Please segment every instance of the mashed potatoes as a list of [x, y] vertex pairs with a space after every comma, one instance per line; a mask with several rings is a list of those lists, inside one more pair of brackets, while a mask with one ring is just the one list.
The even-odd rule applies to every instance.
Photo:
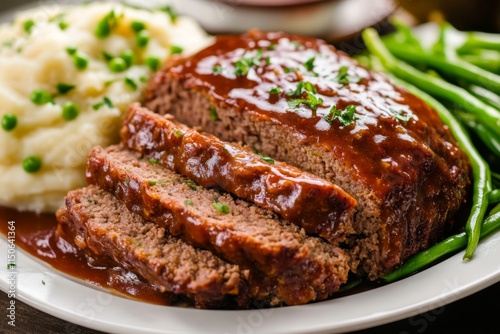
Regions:
[[87, 152], [93, 145], [108, 145], [116, 141], [121, 116], [130, 102], [140, 99], [145, 86], [155, 69], [173, 53], [192, 53], [207, 45], [211, 40], [196, 23], [186, 18], [172, 16], [170, 11], [152, 11], [135, 9], [115, 4], [103, 4], [95, 3], [76, 7], [42, 8], [20, 14], [12, 24], [0, 27], [0, 116], [1, 120], [0, 137], [0, 205], [26, 210], [53, 212], [63, 203], [63, 199], [68, 190], [85, 185], [85, 164]]

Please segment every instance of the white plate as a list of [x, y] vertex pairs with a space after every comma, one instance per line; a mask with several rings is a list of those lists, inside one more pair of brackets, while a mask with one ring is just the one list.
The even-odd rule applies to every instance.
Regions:
[[[231, 311], [201, 310], [152, 305], [115, 296], [57, 272], [21, 250], [17, 249], [17, 299], [54, 316], [76, 324], [101, 331], [117, 333], [172, 333], [179, 334], [212, 333], [216, 334], [233, 333], [336, 333], [358, 330], [391, 322], [435, 309], [469, 295], [500, 281], [500, 262], [497, 257], [500, 252], [500, 232], [482, 241], [473, 260], [464, 263], [460, 253], [422, 272], [392, 284], [357, 294], [308, 305], [261, 310]], [[0, 257], [0, 289], [7, 292], [8, 288], [6, 260], [7, 255]], [[0, 254], [7, 254], [7, 243], [5, 238], [0, 238]]]
[[[115, 296], [58, 272], [20, 249], [17, 249], [16, 298], [51, 315], [82, 326], [107, 332], [132, 333], [212, 333], [216, 334], [233, 333], [334, 333], [358, 330], [391, 322], [425, 312], [445, 305], [467, 296], [500, 281], [500, 262], [497, 257], [500, 252], [500, 232], [480, 242], [474, 259], [466, 263], [462, 261], [462, 252], [420, 273], [389, 285], [354, 295], [308, 305], [265, 310], [229, 311], [199, 310], [152, 305]], [[9, 289], [7, 262], [7, 242], [5, 238], [0, 239], [0, 273], [0, 289], [6, 293]], [[66, 328], [69, 333], [72, 328]]]

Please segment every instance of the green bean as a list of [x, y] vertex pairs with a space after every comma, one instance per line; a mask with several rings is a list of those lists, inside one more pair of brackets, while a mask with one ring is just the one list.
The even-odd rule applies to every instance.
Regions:
[[[481, 229], [481, 224], [488, 207], [488, 194], [491, 190], [491, 177], [489, 167], [471, 142], [467, 134], [461, 125], [443, 105], [429, 95], [409, 84], [404, 83], [405, 88], [435, 109], [445, 124], [448, 125], [460, 146], [467, 154], [472, 164], [474, 181], [472, 207], [465, 229], [468, 240], [466, 249], [464, 259], [471, 259], [479, 241]], [[416, 83], [420, 86], [429, 84], [429, 91], [438, 90], [440, 94], [450, 98], [450, 96], [456, 99], [456, 103], [460, 103], [464, 99], [460, 96], [460, 92], [452, 89], [452, 93], [441, 86], [444, 81], [440, 79], [429, 77], [425, 74], [398, 60], [392, 55], [384, 45], [376, 31], [371, 28], [363, 30], [362, 37], [369, 51], [378, 57], [387, 71], [392, 73], [396, 76], [412, 83]], [[496, 119], [500, 124], [500, 117]]]
[[490, 212], [490, 215], [497, 215], [495, 214], [500, 213], [500, 204], [496, 205]]
[[500, 94], [500, 75], [487, 71], [468, 62], [457, 57], [448, 57], [441, 54], [436, 54], [431, 52], [419, 51], [401, 44], [387, 41], [386, 40], [385, 45], [394, 56], [408, 62], [424, 64], [450, 76], [460, 78], [488, 89], [496, 93]]
[[500, 35], [492, 33], [474, 32], [469, 32], [467, 33], [462, 33], [466, 35], [465, 41], [463, 44], [457, 51], [461, 53], [464, 52], [468, 52], [471, 50], [477, 49], [500, 50]]
[[[386, 51], [382, 53], [389, 55], [389, 62], [384, 54], [384, 58], [380, 57], [385, 68], [390, 72], [406, 81], [408, 81], [422, 90], [436, 97], [448, 100], [461, 106], [469, 112], [476, 114], [480, 121], [492, 130], [492, 133], [496, 133], [500, 134], [500, 112], [492, 107], [487, 105], [469, 93], [464, 89], [450, 83], [442, 79], [424, 74], [411, 66], [396, 60], [386, 48], [380, 39], [377, 34], [376, 38], [380, 41], [378, 48], [382, 48]], [[364, 35], [372, 35], [368, 33]], [[369, 32], [369, 30], [364, 31]]]
[[500, 157], [500, 137], [497, 135], [491, 133], [489, 129], [485, 127], [482, 123], [477, 122], [474, 115], [468, 114], [461, 112], [457, 112], [455, 113], [462, 122], [464, 124], [469, 128], [474, 131], [479, 138], [489, 149], [492, 153], [499, 157]]
[[472, 94], [484, 102], [497, 109], [498, 110], [500, 110], [500, 96], [482, 87], [473, 85], [469, 85], [468, 89]]
[[[382, 278], [385, 282], [389, 283], [410, 275], [420, 270], [449, 254], [456, 253], [465, 247], [468, 242], [468, 237], [465, 232], [463, 232], [449, 237], [412, 257], [408, 260], [399, 268], [383, 276]], [[483, 238], [495, 231], [500, 230], [500, 212], [498, 212], [486, 218], [481, 228], [481, 238]]]
[[461, 59], [490, 72], [497, 73], [495, 74], [500, 74], [500, 52], [496, 51], [484, 50], [479, 50], [478, 52], [474, 53], [467, 54], [463, 54], [459, 55]]

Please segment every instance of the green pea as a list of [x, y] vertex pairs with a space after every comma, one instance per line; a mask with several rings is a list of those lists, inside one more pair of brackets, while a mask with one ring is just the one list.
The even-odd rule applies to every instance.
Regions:
[[23, 22], [23, 28], [26, 33], [29, 34], [31, 33], [33, 28], [35, 25], [35, 21], [33, 19], [29, 19]]
[[116, 57], [112, 59], [108, 64], [109, 69], [113, 72], [122, 72], [126, 70], [127, 68], [127, 64], [125, 60], [121, 58], [117, 57]]
[[171, 50], [171, 54], [179, 54], [183, 52], [184, 50], [184, 48], [180, 46], [176, 45], [172, 45], [170, 49]]
[[36, 90], [32, 92], [30, 98], [33, 103], [37, 105], [42, 105], [53, 102], [53, 98], [52, 97], [48, 92], [41, 90]]
[[11, 113], [7, 113], [9, 114], [4, 114], [2, 118], [1, 123], [2, 128], [6, 131], [10, 131], [14, 129], [17, 125], [17, 116]]
[[135, 62], [135, 56], [132, 50], [126, 50], [120, 54], [120, 58], [124, 60], [126, 63], [127, 67], [128, 67], [132, 66]]
[[59, 28], [62, 30], [66, 30], [69, 26], [70, 25], [66, 22], [62, 21], [58, 23]]
[[145, 23], [144, 23], [140, 21], [133, 21], [131, 24], [131, 29], [135, 32], [137, 33], [145, 29], [146, 27]]
[[87, 68], [89, 60], [88, 59], [86, 56], [80, 53], [76, 53], [73, 57], [73, 61], [76, 68], [80, 70], [83, 70]]
[[79, 108], [74, 102], [68, 101], [63, 104], [62, 109], [62, 117], [67, 121], [69, 121], [74, 119], [78, 116], [79, 112]]
[[149, 43], [150, 35], [148, 31], [146, 30], [141, 30], [136, 36], [136, 42], [137, 46], [141, 47], [145, 47]]
[[40, 158], [36, 156], [30, 156], [26, 158], [25, 158], [22, 163], [23, 169], [28, 173], [34, 173], [40, 170], [42, 164]]
[[160, 66], [160, 60], [158, 57], [150, 56], [152, 57], [148, 57], [145, 59], [145, 63], [151, 70], [156, 71]]

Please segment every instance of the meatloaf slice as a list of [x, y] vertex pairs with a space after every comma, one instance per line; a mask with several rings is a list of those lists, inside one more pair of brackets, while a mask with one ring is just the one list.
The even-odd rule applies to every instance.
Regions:
[[275, 213], [217, 191], [200, 187], [193, 181], [147, 159], [139, 159], [140, 154], [115, 146], [104, 149], [97, 147], [90, 152], [87, 167], [87, 179], [90, 184], [95, 184], [113, 193], [126, 204], [129, 209], [146, 219], [166, 228], [169, 234], [179, 237], [195, 246], [213, 251], [222, 258], [243, 268], [251, 270], [252, 280], [261, 284], [252, 286], [251, 296], [259, 300], [269, 300], [271, 305], [287, 304], [294, 305], [327, 298], [339, 289], [340, 285], [346, 282], [349, 269], [346, 256], [342, 250], [320, 239], [308, 236], [298, 227], [280, 219]]
[[153, 223], [147, 222], [139, 216], [127, 210], [126, 206], [111, 194], [94, 186], [71, 191], [67, 194], [66, 203], [57, 213], [60, 229], [73, 236], [78, 247], [96, 257], [107, 257], [148, 280], [162, 291], [170, 291], [176, 294], [186, 295], [194, 300], [197, 307], [204, 308], [225, 307], [230, 305], [243, 307], [248, 305], [247, 284], [248, 272], [240, 269], [239, 266], [227, 263], [208, 251], [197, 249], [176, 238], [166, 234], [165, 229]]
[[318, 235], [333, 243], [344, 242], [346, 235], [353, 234], [352, 221], [356, 201], [341, 189], [330, 182], [292, 166], [259, 155], [236, 144], [227, 143], [211, 135], [199, 133], [195, 130], [174, 122], [172, 117], [163, 117], [135, 104], [130, 107], [123, 123], [121, 133], [122, 143], [131, 149], [135, 150], [188, 177], [204, 187], [220, 186], [224, 190], [278, 213], [285, 219], [304, 228], [308, 233]]
[[393, 268], [412, 255], [442, 238], [455, 224], [456, 213], [466, 200], [470, 169], [467, 158], [435, 111], [418, 98], [395, 86], [385, 76], [370, 71], [323, 41], [280, 33], [252, 31], [242, 36], [219, 36], [212, 45], [192, 56], [173, 62], [155, 76], [146, 97], [146, 107], [161, 114], [170, 113], [180, 122], [190, 126], [197, 126], [223, 140], [241, 142], [274, 159], [281, 160], [322, 177], [341, 187], [358, 201], [354, 224], [356, 235], [349, 243], [352, 270], [375, 278]]

